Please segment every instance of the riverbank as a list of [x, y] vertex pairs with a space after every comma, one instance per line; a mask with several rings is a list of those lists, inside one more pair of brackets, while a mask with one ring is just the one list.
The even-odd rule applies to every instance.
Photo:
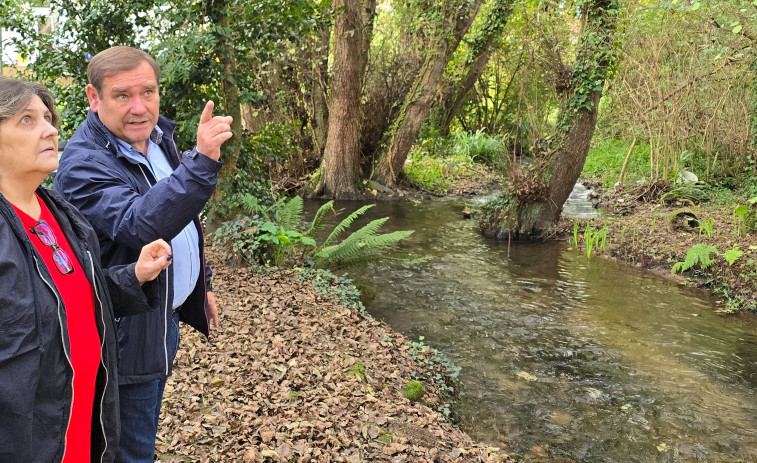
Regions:
[[[434, 409], [444, 409], [445, 392], [450, 392], [443, 365], [436, 361], [435, 352], [392, 331], [388, 326], [363, 314], [355, 300], [357, 294], [335, 278], [306, 279], [299, 270], [266, 272], [225, 266], [211, 250], [209, 255], [214, 269], [214, 289], [221, 311], [221, 329], [208, 340], [182, 327], [182, 346], [176, 359], [174, 373], [167, 385], [156, 451], [161, 462], [311, 462], [511, 462], [503, 450], [473, 441]], [[410, 380], [420, 379], [426, 392], [418, 403], [404, 398], [403, 389]], [[431, 365], [431, 370], [424, 370], [420, 365]]]
[[[616, 259], [676, 280], [684, 284], [707, 289], [720, 298], [720, 312], [729, 313], [744, 310], [755, 312], [757, 307], [757, 233], [752, 230], [757, 215], [756, 206], [726, 190], [709, 189], [706, 185], [698, 185], [701, 194], [676, 194], [674, 185], [662, 182], [651, 182], [616, 188], [601, 188], [601, 180], [592, 179], [579, 180], [593, 190], [593, 201], [601, 212], [598, 217], [590, 219], [577, 219], [561, 217], [548, 238], [572, 242], [578, 237], [578, 247], [585, 251], [587, 247], [586, 236], [604, 229], [606, 240], [591, 244], [591, 254]], [[492, 172], [478, 179], [466, 179], [461, 187], [454, 184], [448, 193], [458, 195], [483, 195], [492, 193], [500, 178]]]
[[580, 249], [587, 250], [587, 236], [605, 229], [606, 239], [603, 246], [601, 241], [593, 244], [590, 254], [605, 256], [628, 262], [642, 269], [670, 276], [685, 284], [706, 288], [721, 298], [721, 311], [757, 310], [757, 235], [750, 233], [746, 223], [747, 218], [742, 212], [753, 206], [733, 196], [719, 198], [715, 195], [705, 202], [664, 197], [672, 189], [659, 184], [643, 184], [625, 188], [603, 190], [596, 187], [596, 200], [602, 212], [599, 218], [577, 220], [563, 217], [556, 228], [556, 237], [573, 243], [576, 227]]

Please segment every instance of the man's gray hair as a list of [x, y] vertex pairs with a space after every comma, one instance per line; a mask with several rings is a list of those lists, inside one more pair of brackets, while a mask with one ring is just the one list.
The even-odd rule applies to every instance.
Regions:
[[123, 72], [131, 71], [144, 62], [147, 62], [153, 70], [157, 82], [159, 83], [159, 67], [155, 60], [147, 53], [143, 51], [132, 47], [124, 46], [115, 46], [97, 53], [90, 61], [87, 68], [87, 75], [89, 82], [101, 96], [103, 83], [105, 79]]

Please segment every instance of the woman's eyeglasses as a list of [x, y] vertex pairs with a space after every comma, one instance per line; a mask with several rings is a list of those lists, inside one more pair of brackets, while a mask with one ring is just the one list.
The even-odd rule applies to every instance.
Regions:
[[56, 268], [61, 274], [65, 275], [70, 274], [75, 270], [72, 262], [68, 255], [58, 246], [56, 238], [50, 226], [44, 221], [40, 220], [30, 231], [34, 233], [39, 239], [43, 245], [53, 247], [53, 261]]

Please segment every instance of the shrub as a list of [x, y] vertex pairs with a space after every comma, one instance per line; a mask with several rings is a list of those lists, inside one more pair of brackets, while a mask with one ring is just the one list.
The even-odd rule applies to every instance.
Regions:
[[243, 207], [249, 215], [237, 217], [234, 221], [226, 222], [214, 232], [214, 238], [228, 258], [279, 266], [290, 260], [294, 263], [333, 268], [345, 268], [362, 265], [378, 258], [387, 258], [382, 253], [387, 247], [409, 236], [413, 231], [396, 231], [382, 234], [377, 232], [389, 217], [373, 220], [337, 243], [338, 238], [349, 229], [353, 221], [374, 205], [366, 205], [353, 212], [336, 225], [319, 246], [313, 237], [324, 225], [324, 218], [329, 212], [338, 215], [331, 200], [319, 208], [308, 230], [302, 228], [303, 199], [298, 196], [288, 199], [282, 199], [269, 206], [262, 205], [253, 195], [244, 195], [241, 200]]

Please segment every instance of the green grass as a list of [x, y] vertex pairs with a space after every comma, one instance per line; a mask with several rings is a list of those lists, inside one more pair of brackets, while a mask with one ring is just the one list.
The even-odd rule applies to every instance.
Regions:
[[428, 155], [420, 151], [413, 151], [409, 158], [409, 162], [405, 166], [404, 171], [413, 182], [428, 190], [443, 193], [447, 191], [451, 185], [453, 180], [463, 177], [469, 172], [473, 162], [463, 156], [452, 156], [441, 158]]
[[503, 163], [506, 146], [501, 137], [493, 136], [486, 134], [482, 128], [475, 132], [465, 132], [461, 131], [452, 136], [450, 140], [451, 144], [451, 151], [454, 156], [461, 156], [469, 159], [474, 162], [492, 165], [500, 165]]
[[507, 150], [506, 144], [501, 137], [486, 134], [483, 130], [473, 132], [459, 132], [447, 138], [427, 138], [413, 148], [404, 167], [404, 171], [413, 182], [428, 190], [443, 193], [449, 189], [453, 181], [471, 175], [471, 169], [478, 165], [484, 165], [497, 168], [503, 168], [507, 160], [504, 154]]
[[[613, 186], [617, 181], [625, 158], [631, 145], [631, 140], [619, 139], [614, 139], [605, 141], [594, 147], [590, 148], [581, 176], [585, 178], [600, 178], [603, 186], [608, 187]], [[633, 150], [626, 169], [624, 184], [628, 185], [648, 177], [649, 173], [649, 145], [645, 143], [637, 144]]]

